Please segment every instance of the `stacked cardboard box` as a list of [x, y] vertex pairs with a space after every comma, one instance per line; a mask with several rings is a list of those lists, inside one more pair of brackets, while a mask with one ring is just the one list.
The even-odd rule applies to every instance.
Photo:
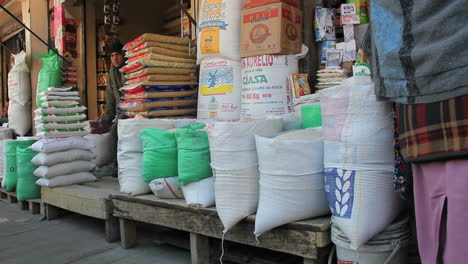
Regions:
[[298, 9], [300, 6], [300, 0], [244, 0], [242, 16], [241, 37], [241, 57], [246, 57], [273, 54], [280, 54], [284, 55], [301, 53], [302, 39], [302, 11]]

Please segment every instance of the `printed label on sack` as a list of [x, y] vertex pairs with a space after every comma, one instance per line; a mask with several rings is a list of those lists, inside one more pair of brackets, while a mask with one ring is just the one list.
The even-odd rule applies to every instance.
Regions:
[[356, 171], [352, 170], [347, 170], [335, 168], [325, 168], [325, 190], [327, 194], [328, 199], [330, 208], [334, 216], [342, 218], [351, 218], [352, 214], [353, 205], [354, 199], [354, 184]]
[[200, 21], [199, 30], [201, 34], [201, 54], [216, 54], [220, 53], [220, 30], [227, 30], [228, 24], [226, 24], [226, 10], [227, 4], [222, 0], [205, 0], [202, 12], [200, 16]]
[[231, 67], [218, 67], [209, 70], [205, 70], [201, 72], [200, 81], [200, 93], [203, 95], [216, 95], [232, 93], [233, 91], [233, 81], [234, 83], [233, 68]]

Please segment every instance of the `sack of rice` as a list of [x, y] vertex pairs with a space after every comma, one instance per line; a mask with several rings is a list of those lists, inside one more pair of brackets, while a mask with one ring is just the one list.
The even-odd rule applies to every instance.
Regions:
[[183, 199], [184, 195], [181, 186], [179, 185], [177, 177], [169, 177], [167, 178], [162, 178], [156, 179], [150, 182], [149, 186], [151, 190], [158, 198], [167, 199]]

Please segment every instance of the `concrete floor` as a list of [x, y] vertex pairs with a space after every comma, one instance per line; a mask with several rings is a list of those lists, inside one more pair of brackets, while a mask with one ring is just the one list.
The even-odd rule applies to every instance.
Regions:
[[27, 211], [21, 211], [16, 207], [0, 201], [0, 264], [7, 264], [67, 264], [71, 263], [80, 264], [105, 264], [109, 263], [128, 264], [136, 263], [141, 264], [181, 264], [190, 263], [190, 251], [163, 245], [157, 246], [153, 243], [152, 230], [138, 233], [146, 236], [138, 238], [138, 245], [132, 249], [125, 250], [120, 247], [119, 242], [107, 243], [104, 239], [104, 222], [92, 218], [74, 214], [69, 214], [52, 221], [40, 221], [40, 216], [31, 214]]

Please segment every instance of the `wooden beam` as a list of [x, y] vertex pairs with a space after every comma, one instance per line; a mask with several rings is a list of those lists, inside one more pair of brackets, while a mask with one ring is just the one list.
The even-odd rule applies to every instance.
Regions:
[[120, 227], [119, 220], [118, 218], [111, 215], [110, 215], [106, 221], [105, 219], [105, 229], [106, 241], [110, 243], [117, 241], [120, 239]]
[[46, 219], [48, 220], [52, 220], [59, 217], [60, 213], [60, 208], [57, 207], [49, 204], [44, 203]]
[[194, 233], [190, 233], [190, 239], [191, 259], [191, 263], [193, 264], [197, 264], [210, 263], [210, 253], [209, 238], [205, 236]]
[[136, 244], [136, 223], [135, 221], [123, 218], [119, 218], [120, 226], [120, 230], [121, 244], [122, 248], [126, 249], [134, 247]]
[[86, 67], [86, 96], [88, 111], [88, 119], [93, 120], [98, 117], [97, 92], [97, 79], [96, 38], [96, 8], [95, 1], [86, 1], [85, 6], [85, 53], [86, 59], [85, 63]]

